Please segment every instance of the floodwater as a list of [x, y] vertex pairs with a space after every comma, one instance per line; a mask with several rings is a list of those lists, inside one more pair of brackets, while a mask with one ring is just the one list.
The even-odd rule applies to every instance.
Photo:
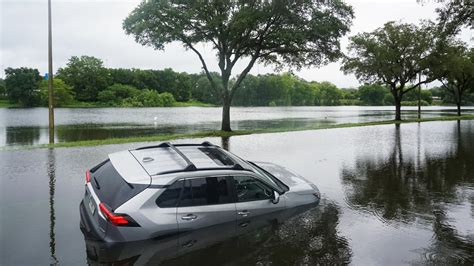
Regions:
[[[55, 110], [56, 128], [55, 136], [57, 142], [65, 142], [151, 135], [177, 133], [187, 133], [220, 129], [221, 113], [221, 107], [210, 108], [196, 107], [184, 107], [180, 108], [79, 108], [72, 109], [60, 108]], [[232, 129], [292, 128], [329, 125], [344, 123], [354, 123], [394, 119], [394, 107], [387, 106], [381, 107], [336, 106], [338, 107], [236, 107], [231, 108]], [[48, 110], [44, 108], [14, 109], [0, 108], [0, 146], [27, 145], [43, 144], [48, 142]], [[457, 111], [452, 107], [431, 106], [433, 107], [423, 107], [423, 117], [455, 115]], [[415, 118], [417, 107], [403, 107], [403, 118]], [[466, 113], [474, 113], [474, 107], [464, 107]]]
[[268, 161], [285, 166], [304, 176], [320, 188], [323, 199], [318, 207], [310, 206], [263, 220], [251, 220], [248, 225], [236, 227], [224, 225], [193, 233], [184, 239], [169, 239], [108, 246], [86, 241], [79, 228], [79, 204], [84, 192], [84, 171], [105, 159], [108, 153], [150, 144], [113, 145], [94, 147], [0, 151], [0, 265], [40, 265], [49, 264], [78, 265], [114, 262], [119, 265], [147, 264], [202, 265], [222, 264], [243, 265], [345, 264], [368, 265], [431, 264], [474, 264], [474, 121], [455, 122], [429, 122], [418, 124], [391, 125], [240, 136], [224, 139], [212, 138], [178, 141], [187, 143], [207, 140], [227, 148], [241, 157], [256, 161]]

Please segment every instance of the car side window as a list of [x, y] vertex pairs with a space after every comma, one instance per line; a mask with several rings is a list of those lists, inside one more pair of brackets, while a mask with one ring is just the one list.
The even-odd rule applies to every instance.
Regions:
[[272, 198], [273, 192], [269, 187], [259, 180], [253, 177], [249, 176], [234, 176], [234, 181], [237, 197], [237, 202], [243, 202], [263, 200], [270, 199]]
[[156, 202], [159, 207], [162, 208], [176, 207], [178, 203], [184, 181], [183, 180], [179, 180], [170, 186], [157, 198]]
[[205, 178], [199, 178], [187, 179], [185, 182], [182, 196], [179, 205], [180, 207], [197, 206], [232, 203], [232, 197], [228, 185], [226, 177], [207, 177]]

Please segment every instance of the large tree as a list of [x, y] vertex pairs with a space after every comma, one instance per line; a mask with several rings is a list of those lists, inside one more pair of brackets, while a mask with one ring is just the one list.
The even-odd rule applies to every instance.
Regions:
[[465, 95], [469, 90], [474, 91], [474, 48], [469, 49], [461, 43], [457, 42], [448, 46], [444, 47], [443, 52], [436, 57], [439, 61], [434, 64], [430, 67], [431, 74], [441, 82], [443, 87], [452, 95], [457, 106], [457, 112], [460, 117], [461, 113], [461, 106]]
[[36, 106], [40, 105], [39, 84], [42, 79], [37, 69], [22, 67], [20, 68], [8, 68], [4, 70], [6, 75], [5, 79], [6, 93], [9, 100], [11, 102], [20, 104], [21, 106], [28, 107]]
[[401, 120], [401, 103], [403, 95], [421, 85], [433, 81], [431, 77], [426, 75], [422, 80], [418, 81], [418, 75], [425, 74], [433, 53], [433, 30], [428, 26], [418, 27], [412, 24], [404, 24], [393, 22], [388, 22], [383, 27], [379, 28], [372, 32], [359, 34], [350, 38], [349, 53], [344, 59], [342, 69], [346, 73], [354, 73], [359, 80], [365, 82], [370, 83], [379, 82], [387, 85], [394, 99], [396, 110], [395, 120]]
[[[123, 26], [127, 34], [134, 35], [137, 42], [161, 50], [170, 42], [178, 41], [196, 54], [213, 89], [221, 96], [223, 105], [222, 122], [222, 130], [230, 131], [230, 107], [234, 94], [255, 63], [259, 62], [280, 67], [286, 66], [298, 68], [309, 66], [317, 66], [334, 61], [341, 56], [339, 39], [348, 32], [353, 15], [351, 7], [338, 0], [329, 1], [297, 0], [252, 1], [246, 0], [213, 0], [209, 1], [191, 0], [145, 0], [125, 19]], [[212, 76], [199, 44], [209, 44], [216, 53], [221, 79], [217, 80]], [[235, 82], [230, 82], [235, 64], [246, 58], [244, 69], [236, 76]]]
[[69, 59], [66, 67], [58, 69], [58, 77], [69, 85], [72, 86], [77, 100], [82, 101], [96, 101], [99, 92], [104, 89], [109, 85], [111, 79], [106, 68], [104, 68], [102, 60], [91, 56], [82, 56], [80, 57], [74, 56]]
[[474, 1], [470, 0], [451, 0], [446, 2], [443, 7], [437, 9], [438, 17], [438, 21], [439, 31], [444, 34], [449, 35], [456, 35], [464, 26], [472, 29], [474, 26]]

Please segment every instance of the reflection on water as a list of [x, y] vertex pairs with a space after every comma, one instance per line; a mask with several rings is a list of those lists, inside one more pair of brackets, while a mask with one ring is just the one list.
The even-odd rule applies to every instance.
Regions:
[[346, 264], [350, 262], [351, 252], [346, 239], [338, 235], [337, 229], [339, 210], [334, 203], [326, 202], [317, 207], [309, 205], [264, 216], [251, 218], [238, 224], [228, 223], [199, 230], [179, 236], [170, 238], [127, 243], [117, 243], [113, 244], [86, 240], [87, 257], [90, 264], [121, 264], [126, 263], [140, 265], [146, 264], [179, 265], [221, 265], [225, 264], [244, 265], [253, 265], [257, 264], [266, 265], [278, 262], [278, 264], [313, 264], [317, 263], [328, 264]]
[[[56, 142], [63, 142], [156, 135], [161, 134], [188, 133], [200, 131], [218, 130], [220, 128], [221, 108], [202, 108], [194, 107], [192, 108], [102, 108], [74, 109], [60, 108], [56, 110]], [[393, 119], [393, 107], [352, 107], [340, 106], [338, 107], [267, 107], [241, 108], [237, 107], [232, 109], [232, 128], [237, 130], [275, 128], [300, 128], [322, 126], [332, 124], [367, 122]], [[48, 142], [47, 108], [15, 109], [0, 108], [0, 146], [43, 144]], [[422, 117], [444, 116], [457, 114], [453, 108], [445, 107], [424, 107]], [[405, 107], [403, 118], [416, 118], [416, 111], [411, 107]], [[466, 108], [465, 113], [472, 113], [474, 109]]]
[[[80, 230], [78, 205], [84, 194], [84, 171], [104, 159], [109, 153], [144, 145], [143, 143], [62, 149], [41, 149], [0, 152], [0, 265], [37, 265], [52, 264], [79, 265], [115, 262], [121, 265], [164, 263], [172, 265], [219, 264], [253, 265], [336, 264], [380, 265], [385, 264], [461, 264], [472, 265], [474, 261], [474, 129], [474, 120], [458, 122], [440, 122], [329, 130], [204, 139], [223, 146], [242, 157], [257, 161], [275, 162], [302, 174], [320, 187], [324, 197], [319, 206], [299, 209], [251, 220], [243, 224], [229, 224], [197, 231], [171, 239], [160, 239], [111, 246], [84, 239]], [[203, 142], [204, 140], [180, 140], [180, 142]]]
[[48, 149], [48, 163], [47, 170], [49, 178], [49, 202], [50, 224], [50, 232], [49, 230], [50, 242], [49, 244], [50, 248], [50, 254], [51, 258], [50, 261], [50, 265], [57, 265], [58, 261], [56, 257], [55, 229], [55, 221], [56, 223], [54, 202], [55, 194], [55, 184], [56, 180], [55, 173], [55, 158], [54, 149]]
[[[434, 235], [430, 247], [418, 251], [426, 256], [427, 260], [440, 263], [457, 263], [469, 261], [474, 261], [474, 145], [474, 132], [472, 127], [461, 127], [461, 122], [457, 122], [453, 128], [454, 141], [449, 149], [433, 154], [424, 151], [420, 140], [422, 133], [418, 124], [417, 132], [418, 138], [414, 147], [404, 146], [400, 125], [396, 126], [392, 148], [386, 156], [358, 156], [354, 167], [344, 168], [342, 172], [342, 180], [346, 190], [348, 203], [354, 208], [364, 212], [369, 212], [385, 223], [400, 222], [410, 224], [427, 224], [432, 226]], [[467, 219], [460, 225], [468, 228], [464, 231], [455, 227], [456, 219], [461, 219], [467, 215]], [[452, 213], [452, 209], [458, 209], [456, 213]]]

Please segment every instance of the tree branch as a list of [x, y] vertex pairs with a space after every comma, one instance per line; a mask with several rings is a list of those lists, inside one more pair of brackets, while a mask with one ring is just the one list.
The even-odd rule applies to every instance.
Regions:
[[202, 65], [207, 77], [211, 84], [211, 86], [215, 91], [219, 93], [219, 91], [216, 84], [209, 71], [207, 65], [200, 52], [188, 41], [183, 36], [182, 40], [187, 46], [197, 54], [202, 64]]

